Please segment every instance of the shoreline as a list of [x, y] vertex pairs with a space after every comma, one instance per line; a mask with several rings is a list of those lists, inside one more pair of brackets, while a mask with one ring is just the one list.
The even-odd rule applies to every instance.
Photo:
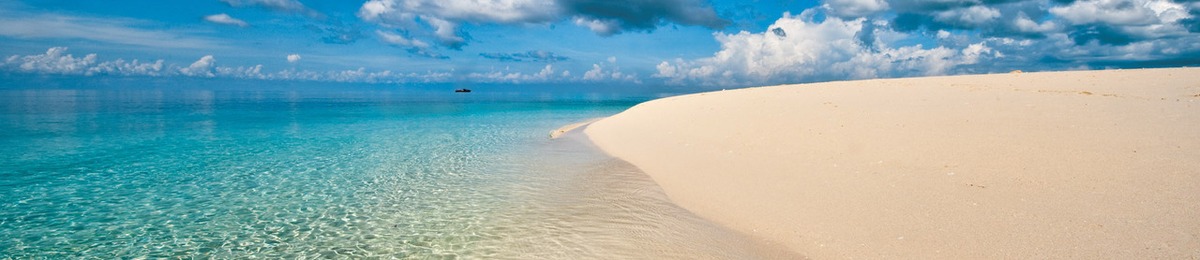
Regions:
[[557, 139], [568, 133], [587, 126], [597, 121], [604, 119], [606, 117], [598, 117], [596, 118], [591, 118], [586, 120], [565, 125], [549, 132], [549, 139]]
[[[518, 221], [546, 225], [543, 218], [556, 219], [552, 224], [570, 224], [557, 229], [570, 230], [575, 240], [553, 243], [577, 243], [580, 247], [593, 249], [607, 258], [687, 259], [692, 258], [729, 259], [808, 259], [778, 243], [724, 226], [701, 217], [671, 201], [659, 185], [642, 170], [622, 159], [610, 156], [596, 146], [582, 131], [601, 117], [568, 124], [552, 132], [558, 134], [547, 141], [542, 149], [549, 153], [535, 158], [548, 168], [535, 171], [554, 176], [542, 179], [557, 181], [535, 184], [542, 195], [532, 197], [521, 203], [522, 207], [539, 207], [532, 211], [540, 212], [536, 220]], [[528, 247], [522, 243], [540, 244], [548, 241], [527, 241], [516, 244], [520, 247]], [[570, 223], [562, 223], [562, 219], [571, 219]], [[551, 256], [532, 256], [539, 259]]]
[[726, 227], [783, 244], [793, 251], [815, 258], [1114, 258], [1139, 257], [1185, 258], [1200, 255], [1200, 222], [1191, 219], [1200, 213], [1191, 203], [1200, 197], [1200, 123], [1200, 68], [1021, 73], [866, 80], [763, 87], [684, 95], [649, 101], [587, 126], [583, 131], [603, 152], [631, 163], [652, 177], [677, 205]]

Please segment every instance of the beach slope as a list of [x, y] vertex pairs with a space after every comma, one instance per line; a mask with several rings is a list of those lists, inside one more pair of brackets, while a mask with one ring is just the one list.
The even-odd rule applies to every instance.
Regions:
[[647, 102], [588, 126], [584, 131], [599, 148], [642, 169], [658, 183], [673, 201], [707, 219], [754, 236], [774, 241], [812, 258], [998, 259], [1093, 258], [1200, 258], [1200, 68], [1165, 69], [1026, 73], [851, 81], [755, 88], [677, 96]]

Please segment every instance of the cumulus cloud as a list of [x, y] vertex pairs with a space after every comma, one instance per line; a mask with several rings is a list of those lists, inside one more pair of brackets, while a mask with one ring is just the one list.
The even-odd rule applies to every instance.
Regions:
[[570, 20], [601, 35], [609, 35], [630, 31], [652, 31], [664, 22], [713, 28], [721, 28], [728, 24], [726, 20], [719, 18], [711, 6], [701, 0], [616, 0], [612, 1], [570, 0], [541, 1], [535, 0], [451, 0], [369, 0], [361, 6], [358, 16], [364, 20], [402, 30], [419, 38], [430, 38], [442, 46], [453, 49], [459, 49], [466, 44], [469, 38], [460, 28], [463, 23], [512, 25], [519, 24], [542, 24]]
[[80, 74], [84, 72], [91, 66], [96, 63], [97, 58], [97, 54], [88, 54], [83, 57], [77, 58], [67, 52], [67, 47], [54, 47], [47, 50], [44, 54], [23, 56], [12, 55], [5, 60], [5, 65], [14, 65], [18, 67], [20, 71], [53, 74]]
[[[820, 6], [806, 10], [799, 16], [786, 15], [768, 27], [748, 32], [714, 34], [722, 48], [711, 57], [690, 60], [678, 59], [659, 62], [654, 76], [675, 84], [750, 85], [847, 79], [991, 72], [1015, 69], [1036, 70], [1079, 68], [1178, 66], [1200, 64], [1200, 3], [1196, 1], [1146, 0], [974, 0], [960, 1], [936, 0], [891, 1], [849, 0], [825, 0]], [[593, 66], [591, 77], [600, 77], [602, 66]]]
[[1189, 10], [1189, 6], [1166, 0], [1089, 0], [1074, 2], [1068, 5], [1050, 8], [1049, 12], [1061, 18], [1070, 24], [1074, 25], [1068, 33], [1077, 44], [1082, 45], [1094, 41], [1102, 44], [1125, 45], [1144, 40], [1157, 40], [1167, 38], [1187, 36], [1191, 32], [1185, 23], [1194, 17], [1189, 13], [1197, 10]]
[[287, 61], [290, 63], [295, 63], [301, 60], [302, 57], [298, 54], [290, 54], [286, 56]]
[[569, 73], [563, 74], [557, 73], [552, 65], [547, 65], [540, 70], [534, 73], [526, 73], [506, 70], [502, 71], [480, 72], [465, 74], [466, 79], [477, 82], [493, 82], [516, 83], [547, 82], [557, 80], [564, 80]]
[[536, 78], [545, 80], [555, 75], [555, 72], [552, 65], [546, 65], [542, 70], [532, 76]]
[[569, 60], [569, 58], [555, 54], [556, 53], [545, 51], [526, 51], [528, 52], [508, 53], [480, 53], [481, 57], [503, 61], [509, 61], [520, 62], [524, 61], [533, 62], [555, 62]]
[[854, 18], [872, 15], [889, 9], [888, 1], [882, 0], [826, 0], [822, 6], [824, 8], [834, 15], [844, 18]]
[[[389, 70], [373, 71], [364, 68], [321, 71], [287, 69], [271, 72], [261, 64], [249, 66], [218, 66], [215, 58], [211, 55], [204, 56], [185, 67], [169, 64], [160, 59], [152, 62], [143, 62], [136, 59], [129, 61], [122, 59], [100, 61], [97, 54], [88, 54], [81, 57], [77, 57], [67, 52], [67, 47], [51, 47], [45, 53], [29, 55], [14, 55], [0, 60], [0, 69], [14, 72], [36, 74], [54, 74], [88, 76], [110, 75], [125, 76], [154, 76], [169, 77], [176, 76], [276, 80], [343, 82], [366, 83], [441, 83], [466, 81], [488, 83], [572, 82], [582, 80], [571, 76], [570, 71], [557, 69], [551, 64], [527, 70], [517, 70], [506, 67], [502, 69], [467, 73], [456, 73], [451, 71], [399, 72]], [[636, 80], [629, 74], [610, 69], [604, 72], [611, 76], [615, 73], [622, 76], [619, 80], [632, 82]], [[288, 56], [299, 59], [299, 55], [294, 54]]]
[[250, 25], [244, 21], [232, 17], [224, 13], [219, 13], [221, 14], [216, 14], [205, 16], [204, 19], [206, 21], [218, 24], [238, 26], [241, 27], [246, 27]]
[[1081, 0], [1068, 5], [1051, 8], [1050, 12], [1075, 24], [1100, 23], [1111, 25], [1147, 25], [1161, 23], [1170, 23], [1188, 17], [1187, 10], [1183, 5], [1166, 0]]
[[216, 75], [214, 71], [215, 63], [215, 58], [211, 55], [206, 55], [197, 60], [187, 67], [179, 69], [179, 71], [182, 75], [193, 76], [211, 77], [215, 77]]
[[605, 62], [593, 64], [591, 69], [585, 72], [584, 73], [581, 78], [583, 81], [602, 82], [600, 81], [629, 82], [640, 84], [642, 82], [637, 73], [629, 73], [621, 70], [617, 63], [617, 57], [608, 57]]
[[202, 76], [213, 77], [218, 76], [236, 78], [261, 79], [267, 79], [268, 75], [262, 73], [263, 66], [260, 63], [259, 65], [244, 67], [245, 66], [233, 67], [216, 67], [212, 69], [211, 74], [207, 74]]
[[585, 80], [599, 80], [607, 78], [607, 73], [605, 73], [602, 67], [598, 64], [593, 64], [593, 68], [590, 70], [585, 72], [583, 78]]
[[1197, 4], [1187, 4], [1194, 1], [1151, 0], [1043, 0], [963, 1], [920, 0], [916, 1], [892, 1], [895, 13], [891, 21], [894, 29], [907, 32], [920, 31], [935, 32], [941, 30], [966, 30], [978, 32], [985, 37], [998, 37], [1046, 38], [1058, 33], [1064, 33], [1082, 44], [1090, 40], [1102, 39], [1101, 44], [1127, 44], [1135, 41], [1177, 37], [1193, 31]]
[[15, 55], [9, 57], [0, 63], [0, 67], [8, 68], [27, 73], [48, 74], [79, 75], [157, 76], [162, 75], [164, 67], [164, 60], [159, 60], [152, 62], [142, 62], [136, 59], [129, 61], [122, 59], [99, 62], [97, 54], [89, 54], [79, 57], [69, 54], [67, 47], [51, 47], [44, 54], [27, 55], [23, 56]]
[[[929, 48], [920, 45], [893, 47], [884, 42], [876, 42], [870, 45], [860, 39], [864, 29], [881, 30], [873, 26], [865, 26], [868, 20], [863, 18], [848, 20], [830, 16], [822, 21], [814, 21], [810, 12], [795, 16], [786, 14], [768, 28], [782, 28], [790, 34], [801, 35], [805, 37], [781, 37], [769, 32], [758, 33], [716, 34], [716, 40], [721, 43], [721, 49], [711, 57], [691, 60], [664, 61], [657, 66], [657, 73], [653, 76], [667, 79], [671, 84], [696, 83], [710, 85], [751, 85], [793, 82], [806, 82], [839, 79], [889, 77], [913, 75], [938, 75], [962, 72], [960, 66], [972, 64], [1001, 55], [983, 43], [971, 44], [962, 49], [954, 49], [942, 46]], [[882, 32], [892, 37], [898, 37], [895, 32]]]
[[456, 49], [466, 44], [466, 39], [459, 31], [459, 25], [464, 22], [477, 23], [515, 24], [528, 23], [545, 23], [553, 20], [557, 11], [555, 6], [545, 4], [541, 1], [521, 0], [488, 1], [480, 0], [464, 1], [418, 0], [370, 0], [361, 6], [358, 15], [362, 19], [414, 33], [424, 33], [434, 38], [439, 44]]
[[141, 62], [136, 59], [129, 61], [122, 59], [117, 60], [102, 62], [86, 70], [85, 75], [109, 75], [132, 76], [159, 76], [163, 75], [164, 65], [164, 61], [160, 59], [153, 62]]
[[980, 25], [985, 24], [1000, 17], [1000, 12], [996, 9], [981, 5], [977, 5], [966, 8], [953, 9], [939, 12], [937, 12], [934, 16], [937, 21], [949, 23], [964, 23], [972, 25]]
[[[1038, 67], [1049, 69], [1086, 67], [1090, 68], [1200, 65], [1200, 29], [1200, 0], [975, 0], [959, 1], [937, 0], [913, 0], [909, 1], [888, 1], [890, 9], [863, 16], [874, 24], [879, 23], [890, 31], [899, 32], [925, 42], [933, 41], [951, 48], [963, 48], [969, 44], [985, 42], [995, 51], [1011, 54], [1004, 58], [990, 61], [989, 65], [959, 67]], [[836, 11], [833, 0], [826, 0], [826, 4], [820, 9], [834, 16]]]
[[1044, 34], [1059, 31], [1060, 29], [1057, 23], [1053, 21], [1046, 21], [1039, 23], [1031, 19], [1029, 16], [1022, 12], [1014, 20], [1013, 25], [1018, 32], [1025, 33]]

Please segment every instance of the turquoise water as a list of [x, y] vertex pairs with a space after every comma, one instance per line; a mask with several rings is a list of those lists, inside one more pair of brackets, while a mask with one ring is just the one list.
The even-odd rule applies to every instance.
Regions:
[[753, 254], [752, 243], [673, 206], [649, 180], [632, 167], [589, 148], [584, 137], [549, 140], [546, 133], [562, 125], [615, 113], [660, 94], [583, 93], [551, 88], [520, 91], [494, 87], [463, 95], [443, 92], [440, 88], [406, 89], [394, 86], [257, 86], [271, 82], [140, 82], [132, 80], [95, 83], [87, 81], [48, 86], [35, 81], [8, 82], [0, 94], [0, 258], [216, 257], [319, 258], [603, 258], [616, 256], [735, 257]]

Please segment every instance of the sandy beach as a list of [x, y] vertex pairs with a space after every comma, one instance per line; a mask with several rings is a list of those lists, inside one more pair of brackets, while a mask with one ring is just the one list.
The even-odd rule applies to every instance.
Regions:
[[604, 118], [594, 118], [583, 121], [565, 125], [557, 129], [553, 130], [549, 132], [549, 137], [552, 139], [556, 139], [561, 137], [565, 134], [569, 132], [573, 131], [581, 127], [583, 127], [600, 120]]
[[781, 244], [812, 259], [867, 258], [933, 259], [1160, 258], [1183, 259], [1200, 257], [1200, 132], [1200, 68], [1024, 73], [853, 81], [752, 88], [687, 95], [654, 100], [589, 125], [583, 131], [601, 150], [627, 161], [647, 173], [675, 203], [720, 225]]

